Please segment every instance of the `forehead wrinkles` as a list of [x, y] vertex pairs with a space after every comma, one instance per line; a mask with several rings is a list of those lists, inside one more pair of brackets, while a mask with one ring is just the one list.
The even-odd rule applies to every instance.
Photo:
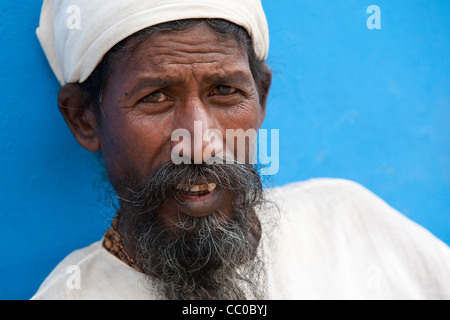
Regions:
[[149, 36], [146, 40], [142, 40], [135, 44], [131, 50], [128, 50], [126, 60], [129, 67], [147, 65], [151, 67], [161, 67], [167, 64], [191, 65], [204, 63], [207, 64], [224, 62], [226, 64], [236, 64], [237, 60], [248, 61], [247, 52], [239, 43], [235, 38], [220, 35], [205, 26], [197, 26], [183, 31], [167, 31]]
[[[193, 67], [207, 64], [224, 65], [229, 64], [232, 60], [234, 64], [239, 59], [235, 52], [227, 52], [224, 50], [214, 50], [217, 48], [203, 48], [200, 46], [192, 47], [194, 46], [176, 46], [178, 47], [166, 48], [159, 48], [151, 55], [145, 57], [142, 61], [143, 63], [147, 62], [154, 67], [163, 67], [170, 65], [176, 65], [189, 67]], [[204, 49], [206, 50], [198, 50], [200, 49]]]

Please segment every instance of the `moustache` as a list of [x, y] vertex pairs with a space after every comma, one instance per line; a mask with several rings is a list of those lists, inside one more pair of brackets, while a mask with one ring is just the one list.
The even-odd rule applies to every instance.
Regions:
[[150, 212], [158, 209], [167, 199], [171, 198], [181, 202], [183, 195], [199, 195], [208, 193], [218, 189], [229, 191], [233, 194], [233, 205], [240, 206], [251, 207], [261, 202], [263, 195], [262, 181], [258, 172], [254, 165], [235, 162], [230, 163], [175, 164], [171, 162], [166, 163], [157, 169], [146, 182], [135, 187], [128, 199], [122, 199], [130, 205], [143, 209], [142, 213]]

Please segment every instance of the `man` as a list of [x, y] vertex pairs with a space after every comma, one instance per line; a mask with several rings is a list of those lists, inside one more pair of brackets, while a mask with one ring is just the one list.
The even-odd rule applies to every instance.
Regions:
[[[83, 147], [92, 152], [101, 151], [109, 178], [121, 205], [111, 227], [100, 241], [73, 253], [61, 262], [40, 287], [33, 299], [376, 299], [450, 299], [450, 252], [447, 246], [423, 229], [396, 212], [380, 199], [356, 183], [342, 180], [318, 179], [264, 191], [257, 171], [250, 161], [251, 143], [239, 147], [234, 139], [225, 139], [227, 130], [257, 130], [263, 123], [271, 80], [270, 70], [265, 62], [268, 51], [268, 27], [259, 0], [163, 0], [80, 0], [72, 1], [44, 1], [38, 35], [51, 66], [62, 86], [58, 96], [58, 106], [74, 136]], [[69, 28], [66, 22], [69, 5], [82, 13], [81, 28]], [[78, 272], [78, 283], [71, 285], [67, 271], [74, 267]], [[173, 139], [173, 133], [180, 129], [190, 134], [182, 139]], [[210, 130], [214, 130], [216, 139], [209, 139]], [[194, 141], [200, 130], [203, 139]], [[176, 157], [184, 160], [181, 164], [173, 162]]]

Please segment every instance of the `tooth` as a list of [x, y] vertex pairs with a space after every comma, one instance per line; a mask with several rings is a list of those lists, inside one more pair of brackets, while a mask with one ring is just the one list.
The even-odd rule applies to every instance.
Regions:
[[195, 185], [191, 187], [190, 191], [192, 192], [196, 192], [200, 191], [200, 189], [199, 185]]
[[206, 191], [211, 192], [216, 189], [216, 184], [214, 183], [209, 183], [207, 184], [197, 185], [193, 185], [191, 188], [189, 185], [185, 184], [179, 184], [177, 187], [178, 190], [182, 190], [186, 192], [195, 192]]
[[216, 186], [216, 184], [214, 183], [208, 183], [208, 191], [211, 192], [214, 190], [215, 190]]

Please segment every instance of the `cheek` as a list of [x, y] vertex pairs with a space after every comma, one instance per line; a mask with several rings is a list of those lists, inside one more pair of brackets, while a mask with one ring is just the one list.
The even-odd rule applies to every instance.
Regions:
[[162, 127], [164, 123], [160, 121], [152, 121], [149, 119], [138, 119], [131, 117], [126, 117], [123, 121], [117, 122], [111, 122], [105, 125], [102, 134], [102, 151], [105, 164], [108, 174], [114, 187], [119, 193], [120, 188], [127, 188], [144, 182], [150, 175], [153, 170], [165, 161], [170, 160], [170, 151], [167, 144], [170, 139], [167, 140]]
[[262, 112], [261, 108], [257, 99], [253, 100], [247, 101], [234, 108], [228, 110], [221, 114], [220, 120], [219, 120], [223, 128], [230, 129], [241, 129], [245, 130], [252, 129], [258, 130], [260, 125], [260, 121], [262, 116]]
[[244, 105], [224, 117], [221, 122], [223, 141], [225, 147], [224, 154], [227, 158], [233, 158], [242, 163], [254, 163], [255, 148], [257, 140], [258, 130], [261, 123], [261, 110], [258, 105], [252, 104]]

